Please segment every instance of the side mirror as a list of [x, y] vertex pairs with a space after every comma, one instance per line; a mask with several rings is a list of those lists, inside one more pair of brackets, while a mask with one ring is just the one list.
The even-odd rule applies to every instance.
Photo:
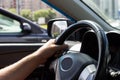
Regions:
[[26, 23], [23, 23], [23, 32], [26, 33], [31, 33], [32, 29], [31, 31], [31, 27], [30, 24]]
[[49, 21], [47, 25], [48, 25], [47, 32], [48, 30], [48, 35], [53, 38], [55, 38], [59, 35], [66, 29], [67, 29], [68, 26], [74, 23], [74, 22], [68, 19], [53, 19]]
[[53, 22], [53, 24], [51, 30], [52, 37], [54, 37], [54, 38], [61, 34], [66, 28], [67, 30], [67, 22], [65, 21], [57, 21]]

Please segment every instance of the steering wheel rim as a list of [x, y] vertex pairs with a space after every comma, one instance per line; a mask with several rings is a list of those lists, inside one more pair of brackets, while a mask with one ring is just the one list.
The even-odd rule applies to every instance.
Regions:
[[97, 80], [100, 79], [103, 74], [104, 73], [105, 73], [108, 61], [109, 57], [108, 59], [109, 52], [108, 47], [108, 42], [107, 37], [104, 31], [101, 27], [99, 27], [101, 26], [96, 23], [92, 21], [87, 20], [84, 20], [80, 21], [76, 23], [69, 26], [60, 36], [56, 38], [56, 44], [59, 45], [63, 44], [66, 39], [73, 33], [82, 28], [89, 28], [93, 30], [94, 31], [97, 38], [98, 44], [99, 54], [98, 59], [97, 70], [93, 80]]

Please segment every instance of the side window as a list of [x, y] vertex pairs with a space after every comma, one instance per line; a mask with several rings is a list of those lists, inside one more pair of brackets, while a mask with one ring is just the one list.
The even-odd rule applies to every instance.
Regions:
[[0, 33], [12, 33], [21, 32], [22, 31], [20, 27], [20, 23], [17, 21], [13, 19], [8, 17], [1, 14], [0, 15]]

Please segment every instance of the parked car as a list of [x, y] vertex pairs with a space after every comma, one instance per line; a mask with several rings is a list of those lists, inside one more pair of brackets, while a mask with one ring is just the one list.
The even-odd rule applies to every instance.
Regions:
[[14, 14], [2, 8], [0, 8], [0, 61], [1, 59], [0, 64], [0, 68], [4, 67], [13, 63], [20, 59], [24, 56], [27, 55], [32, 52], [39, 48], [41, 46], [49, 40], [50, 38], [47, 33], [47, 30], [44, 29], [39, 26], [40, 25], [35, 24], [29, 20], [26, 19], [20, 16]]
[[[120, 30], [119, 20], [111, 19], [108, 15], [103, 13], [101, 9], [97, 6], [93, 0], [63, 0], [65, 1], [59, 0], [41, 0], [58, 11], [67, 17], [67, 19], [59, 18], [49, 20], [48, 25], [47, 31], [39, 27], [35, 24], [34, 24], [30, 21], [19, 16], [17, 16], [13, 14], [2, 9], [0, 9], [0, 17], [2, 16], [4, 17], [3, 21], [0, 22], [0, 31], [1, 29], [0, 38], [0, 46], [1, 50], [0, 57], [0, 66], [1, 68], [13, 63], [25, 56], [29, 54], [45, 43], [48, 39], [52, 38], [56, 38], [56, 44], [60, 45], [64, 43], [68, 44], [70, 46], [69, 50], [66, 50], [63, 54], [56, 58], [52, 57], [48, 61], [45, 65], [40, 65], [36, 70], [31, 73], [26, 80], [80, 80], [119, 80], [120, 78], [120, 53], [119, 55], [120, 49], [120, 33], [119, 28]], [[13, 30], [8, 27], [13, 27], [14, 29], [15, 25], [17, 30]], [[4, 23], [4, 20], [7, 20], [8, 23]], [[37, 39], [35, 38], [37, 35]], [[63, 25], [64, 23], [64, 26], [60, 26]], [[107, 2], [106, 5], [108, 4]]]

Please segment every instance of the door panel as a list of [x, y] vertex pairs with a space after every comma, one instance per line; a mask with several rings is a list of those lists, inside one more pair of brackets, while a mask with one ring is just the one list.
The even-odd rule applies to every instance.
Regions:
[[35, 44], [36, 43], [30, 43], [26, 44], [24, 43], [20, 44], [16, 43], [12, 44], [14, 43], [10, 44], [6, 44], [2, 43], [4, 44], [0, 44], [0, 50], [1, 48], [0, 57], [0, 68], [7, 66], [19, 60], [25, 56], [32, 53], [36, 50], [44, 44], [39, 43]]
[[[0, 43], [31, 43], [36, 42], [37, 43], [38, 42], [38, 38], [37, 34], [32, 34], [32, 33], [27, 35], [21, 34], [23, 33], [16, 33], [12, 34], [14, 33], [10, 33], [8, 34], [0, 34]], [[43, 38], [44, 38], [44, 37], [43, 36]]]

